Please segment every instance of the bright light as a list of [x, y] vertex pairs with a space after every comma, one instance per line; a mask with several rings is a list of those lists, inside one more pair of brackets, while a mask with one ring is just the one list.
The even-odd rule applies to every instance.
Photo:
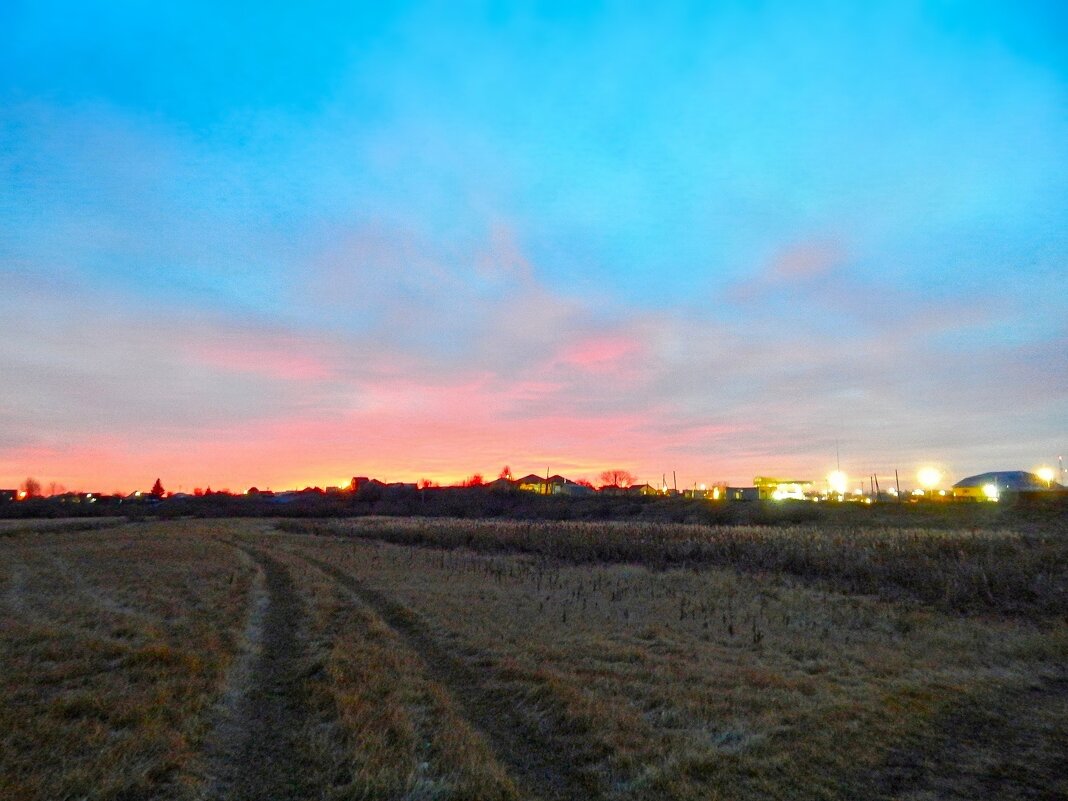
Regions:
[[920, 496], [924, 495], [924, 490], [920, 489], [914, 489], [911, 494], [914, 496]]
[[848, 478], [846, 474], [839, 470], [830, 472], [827, 477], [827, 482], [831, 489], [835, 494], [842, 495], [846, 494], [848, 485]]
[[983, 496], [992, 501], [997, 501], [999, 497], [999, 492], [998, 487], [994, 484], [987, 484], [982, 487]]
[[702, 484], [699, 485], [699, 487], [701, 491], [705, 491], [706, 489], [706, 485], [702, 483]]
[[917, 474], [917, 478], [921, 485], [927, 490], [931, 490], [937, 487], [943, 476], [942, 472], [936, 468], [928, 466], [920, 469]]
[[18, 493], [18, 496], [21, 501], [27, 497], [27, 491], [23, 490]]
[[771, 496], [773, 500], [783, 500], [787, 499], [798, 500], [804, 500], [804, 494], [801, 485], [795, 483], [793, 484], [779, 484], [773, 492]]
[[720, 488], [718, 487], [714, 487], [712, 492], [713, 498], [714, 500], [718, 500], [720, 497]]
[[1052, 468], [1047, 467], [1043, 467], [1036, 470], [1036, 475], [1043, 481], [1047, 483], [1047, 485], [1051, 484], [1056, 474]]

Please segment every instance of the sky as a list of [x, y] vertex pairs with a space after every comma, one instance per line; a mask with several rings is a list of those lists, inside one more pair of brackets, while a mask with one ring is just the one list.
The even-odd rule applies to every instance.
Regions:
[[1053, 465], [1068, 449], [1068, 13], [1061, 2], [656, 2], [239, 3], [86, 3], [9, 0], [0, 6], [0, 486], [15, 487], [28, 476], [84, 491], [145, 490], [159, 476], [167, 489], [326, 486], [360, 474], [401, 481], [534, 472], [595, 479], [606, 468], [628, 469], [644, 481], [750, 483], [756, 474], [819, 479], [837, 463], [852, 476], [901, 474], [908, 483], [921, 465], [937, 464], [951, 481], [982, 471]]

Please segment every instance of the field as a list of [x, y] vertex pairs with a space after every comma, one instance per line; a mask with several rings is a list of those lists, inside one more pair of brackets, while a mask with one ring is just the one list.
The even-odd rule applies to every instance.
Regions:
[[127, 522], [119, 519], [38, 527], [26, 520], [0, 530], [0, 798], [11, 799], [636, 799], [1051, 799], [1068, 797], [1068, 533], [1051, 525], [1042, 530], [823, 528], [810, 525], [717, 527], [654, 523], [519, 522], [367, 517], [338, 521], [188, 520]]

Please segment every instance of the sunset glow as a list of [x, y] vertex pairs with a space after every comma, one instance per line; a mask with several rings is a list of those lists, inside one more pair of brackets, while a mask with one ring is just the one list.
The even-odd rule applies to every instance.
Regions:
[[1068, 409], [1068, 205], [1068, 132], [1063, 12], [1057, 4], [830, 4], [815, 12], [792, 3], [663, 5], [642, 15], [594, 4], [565, 4], [541, 13], [479, 6], [362, 4], [300, 13], [191, 2], [165, 12], [152, 4], [91, 10], [79, 3], [10, 3], [0, 18], [0, 487], [17, 487], [28, 477], [90, 491], [146, 490], [158, 476], [168, 489], [330, 486], [355, 475], [454, 484], [473, 474], [551, 472], [593, 481], [606, 469], [627, 470], [651, 485], [750, 484], [756, 474], [822, 478], [839, 450], [843, 475], [914, 478], [922, 459], [938, 457], [942, 487], [965, 475], [1047, 462], [1063, 447]]

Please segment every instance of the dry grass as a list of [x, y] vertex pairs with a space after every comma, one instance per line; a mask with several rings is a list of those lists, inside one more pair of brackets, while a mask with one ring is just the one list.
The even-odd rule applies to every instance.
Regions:
[[[286, 547], [332, 564], [403, 603], [444, 641], [479, 665], [487, 678], [552, 732], [561, 748], [590, 773], [590, 798], [784, 798], [977, 797], [1028, 798], [1068, 791], [1064, 746], [1068, 733], [1064, 663], [1068, 654], [1068, 633], [1063, 620], [959, 617], [911, 600], [891, 601], [818, 589], [787, 574], [755, 574], [706, 568], [661, 570], [631, 565], [565, 565], [518, 555], [491, 556], [463, 550], [439, 551], [348, 539], [287, 537]], [[981, 709], [988, 737], [968, 723]], [[1044, 710], [1042, 715], [1017, 716], [1021, 704]]]
[[281, 530], [337, 534], [396, 543], [450, 549], [462, 548], [485, 553], [515, 553], [574, 563], [632, 562], [657, 567], [719, 566], [752, 573], [788, 574], [853, 594], [879, 594], [889, 599], [910, 597], [949, 611], [1063, 616], [1068, 613], [1068, 532], [1021, 534], [1007, 531], [864, 528], [849, 530], [810, 527], [726, 527], [648, 523], [563, 523], [396, 518], [361, 518], [332, 522], [280, 522]]
[[448, 692], [430, 677], [423, 657], [408, 646], [400, 635], [343, 586], [301, 559], [282, 558], [292, 574], [308, 608], [309, 682], [314, 721], [308, 739], [318, 751], [318, 759], [334, 778], [328, 798], [462, 799], [502, 801], [518, 798], [515, 786], [497, 762], [481, 736], [470, 727]]
[[[266, 797], [498, 801], [517, 799], [813, 799], [1058, 798], [1068, 796], [1068, 624], [1056, 611], [1064, 592], [1064, 544], [1039, 534], [880, 531], [830, 534], [808, 528], [719, 530], [695, 527], [365, 520], [310, 529], [324, 535], [277, 531], [263, 521], [197, 521], [130, 525], [101, 531], [20, 534], [0, 540], [0, 798], [191, 799], [209, 796], [226, 759], [276, 759], [288, 748], [286, 787]], [[266, 679], [285, 677], [284, 715], [264, 718], [242, 711]], [[258, 751], [216, 749], [219, 732], [262, 732], [263, 719], [288, 729]]]
[[188, 798], [196, 782], [193, 775], [208, 724], [208, 714], [236, 648], [251, 568], [231, 550], [200, 537], [148, 535], [142, 528], [127, 527], [98, 532], [0, 539], [0, 797], [16, 799]]
[[36, 533], [53, 533], [97, 530], [121, 525], [127, 522], [125, 517], [91, 517], [87, 518], [68, 518], [46, 519], [39, 518], [27, 519], [0, 519], [0, 537], [22, 535]]

